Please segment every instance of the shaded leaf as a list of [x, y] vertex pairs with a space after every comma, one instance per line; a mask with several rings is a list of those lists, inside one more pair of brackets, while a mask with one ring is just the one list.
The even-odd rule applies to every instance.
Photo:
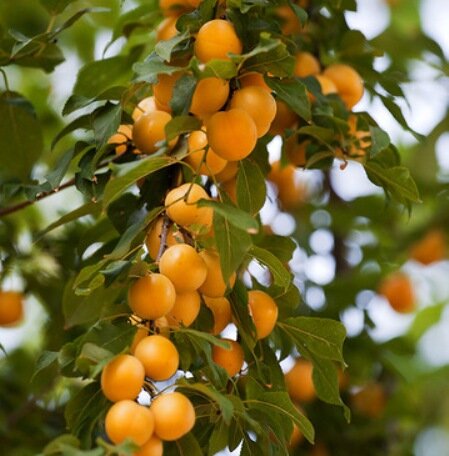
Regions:
[[0, 99], [0, 175], [19, 178], [24, 181], [28, 179], [30, 173], [35, 163], [42, 153], [43, 149], [43, 137], [40, 123], [36, 117], [30, 111], [27, 106], [28, 102], [22, 97], [15, 93], [10, 92], [1, 94]]
[[109, 181], [105, 188], [103, 199], [103, 207], [105, 208], [113, 201], [121, 195], [128, 188], [142, 178], [147, 176], [160, 169], [171, 165], [177, 163], [176, 160], [166, 156], [150, 156], [134, 162], [120, 165], [110, 165], [115, 175]]
[[237, 177], [237, 198], [239, 207], [252, 215], [256, 215], [264, 205], [266, 197], [266, 185], [264, 177], [257, 163], [248, 158], [247, 159], [240, 161]]

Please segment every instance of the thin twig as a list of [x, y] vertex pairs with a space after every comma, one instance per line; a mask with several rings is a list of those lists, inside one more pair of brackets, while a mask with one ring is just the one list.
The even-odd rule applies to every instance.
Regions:
[[164, 214], [163, 218], [163, 222], [161, 230], [160, 239], [160, 244], [158, 252], [156, 259], [157, 264], [167, 247], [167, 238], [171, 222], [168, 216]]
[[5, 86], [6, 92], [10, 92], [9, 83], [8, 85], [8, 80], [6, 72], [2, 69], [0, 67], [0, 71], [3, 77]]
[[38, 194], [34, 200], [28, 200], [18, 204], [4, 208], [0, 208], [0, 218], [25, 208], [47, 197], [59, 192], [61, 190], [63, 190], [72, 186], [75, 184], [75, 178], [73, 178], [68, 181], [52, 190]]

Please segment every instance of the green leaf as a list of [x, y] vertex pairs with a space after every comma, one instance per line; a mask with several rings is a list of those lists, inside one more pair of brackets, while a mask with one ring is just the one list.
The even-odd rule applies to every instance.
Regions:
[[81, 351], [78, 356], [76, 360], [76, 365], [77, 369], [85, 375], [91, 378], [95, 378], [98, 373], [100, 373], [103, 368], [115, 355], [111, 352], [93, 343], [87, 342], [82, 347]]
[[174, 442], [166, 442], [164, 445], [164, 456], [203, 456], [203, 453], [199, 444], [197, 440], [192, 433], [188, 433], [183, 437], [179, 439]]
[[51, 366], [52, 364], [57, 362], [59, 353], [54, 351], [50, 351], [44, 350], [41, 354], [38, 359], [36, 365], [33, 375], [30, 381], [33, 382], [34, 379], [43, 371], [47, 368]]
[[[238, 75], [238, 70], [237, 66], [234, 62], [230, 61], [223, 60], [217, 59], [212, 59], [205, 64], [201, 72], [198, 68], [198, 71], [200, 78], [215, 77], [228, 80]], [[195, 63], [198, 65], [198, 62]]]
[[273, 278], [274, 284], [285, 289], [288, 288], [292, 280], [290, 272], [286, 269], [284, 265], [277, 257], [267, 250], [256, 246], [252, 246], [248, 252], [249, 256], [268, 268], [271, 273]]
[[[298, 409], [293, 404], [287, 392], [264, 392], [257, 394], [257, 396], [248, 398], [246, 402], [250, 408], [259, 410], [264, 415], [267, 417], [273, 417], [273, 415], [277, 415], [281, 421], [281, 429], [288, 428], [289, 424], [291, 429], [291, 424], [295, 423], [309, 442], [313, 443], [315, 435], [312, 423], [308, 419], [304, 414], [300, 413]], [[288, 434], [287, 439], [290, 438]]]
[[205, 397], [218, 405], [222, 417], [225, 424], [229, 425], [233, 417], [234, 412], [234, 408], [232, 402], [223, 394], [222, 394], [215, 388], [211, 385], [206, 385], [202, 383], [189, 383], [182, 381], [177, 389], [193, 392], [201, 396]]
[[279, 312], [278, 320], [282, 320], [293, 314], [298, 307], [302, 301], [302, 298], [299, 290], [292, 281], [287, 289], [274, 287], [270, 287], [269, 293], [273, 298], [278, 306]]
[[182, 327], [177, 329], [177, 333], [186, 335], [191, 338], [195, 338], [203, 340], [210, 344], [218, 346], [222, 348], [229, 349], [229, 344], [225, 341], [215, 336], [205, 332], [196, 330], [191, 328], [186, 328]]
[[299, 352], [303, 354], [302, 350], [306, 350], [319, 358], [340, 362], [344, 366], [343, 351], [343, 345], [346, 334], [345, 328], [341, 322], [329, 319], [312, 317], [294, 317], [278, 323], [278, 324], [290, 337], [297, 347]]
[[[371, 158], [375, 157], [378, 153], [386, 149], [390, 144], [390, 139], [388, 134], [380, 128], [371, 126], [370, 129], [371, 146], [369, 152]], [[368, 135], [368, 132], [365, 133]]]
[[73, 434], [79, 438], [84, 446], [90, 446], [92, 442], [92, 435], [95, 428], [102, 419], [108, 405], [108, 401], [102, 392], [99, 383], [94, 382], [87, 385], [76, 394], [67, 404], [65, 410], [65, 418], [67, 425]]
[[413, 322], [406, 335], [406, 337], [411, 338], [414, 342], [418, 342], [425, 332], [440, 321], [446, 305], [442, 303], [424, 308], [418, 312]]
[[[85, 283], [93, 277], [98, 271], [102, 269], [107, 261], [108, 260], [104, 259], [99, 261], [94, 264], [86, 266], [79, 272], [74, 281], [72, 288], [77, 291], [81, 285], [85, 285]], [[93, 290], [87, 289], [84, 294], [88, 294]]]
[[87, 296], [79, 296], [75, 294], [73, 289], [75, 280], [71, 279], [66, 285], [62, 299], [62, 304], [66, 328], [94, 322], [99, 319], [105, 307], [111, 305], [117, 298], [121, 291], [120, 289], [111, 287], [107, 288], [100, 287], [94, 290]]
[[224, 420], [219, 420], [218, 423], [215, 423], [214, 427], [209, 439], [208, 456], [216, 456], [216, 454], [227, 447], [229, 436], [229, 426], [225, 425]]
[[295, 59], [288, 51], [286, 44], [279, 39], [272, 38], [269, 33], [263, 32], [260, 36], [259, 44], [252, 50], [246, 54], [231, 57], [231, 60], [239, 64], [240, 68], [244, 68], [248, 71], [256, 71], [265, 74], [270, 73], [276, 77], [287, 77], [292, 75], [295, 63]]
[[105, 188], [103, 199], [103, 207], [106, 208], [113, 201], [121, 195], [128, 188], [142, 178], [147, 176], [156, 171], [163, 168], [177, 163], [177, 160], [166, 156], [150, 156], [137, 161], [120, 165], [110, 165], [115, 175], [108, 183]]
[[395, 102], [393, 98], [386, 96], [381, 95], [377, 93], [384, 105], [389, 111], [395, 119], [403, 128], [411, 133], [419, 142], [423, 141], [424, 136], [418, 133], [411, 128], [408, 124], [401, 109]]
[[87, 114], [76, 118], [64, 127], [55, 137], [52, 141], [51, 145], [51, 149], [54, 149], [57, 144], [62, 138], [76, 130], [81, 129], [88, 130], [91, 126], [91, 114]]
[[37, 238], [40, 238], [51, 231], [72, 221], [77, 220], [87, 215], [99, 215], [102, 209], [100, 204], [93, 202], [89, 202], [76, 209], [64, 215], [54, 222], [49, 225], [42, 231], [38, 234]]
[[157, 43], [155, 47], [155, 53], [163, 60], [167, 62], [171, 61], [171, 55], [174, 49], [180, 44], [190, 39], [190, 32], [184, 32], [176, 35], [172, 38], [168, 40], [162, 40]]
[[189, 132], [201, 129], [202, 124], [201, 120], [195, 117], [186, 115], [182, 115], [175, 117], [169, 121], [165, 127], [165, 131], [167, 142], [179, 135]]
[[313, 381], [318, 397], [325, 402], [343, 407], [345, 418], [349, 423], [350, 417], [350, 410], [343, 402], [340, 397], [338, 377], [337, 369], [335, 365], [332, 361], [321, 359], [316, 359], [313, 355], [312, 360], [314, 366], [312, 375]]
[[132, 66], [134, 71], [139, 77], [136, 79], [139, 81], [145, 81], [151, 83], [156, 83], [160, 74], [172, 74], [184, 69], [180, 67], [171, 66], [163, 61], [157, 54], [153, 53], [143, 62], [136, 63]]
[[266, 197], [266, 185], [264, 177], [257, 163], [249, 158], [240, 161], [237, 177], [237, 199], [239, 207], [252, 215], [256, 215], [264, 205]]
[[155, 28], [160, 20], [160, 12], [156, 9], [152, 10], [147, 4], [142, 4], [131, 10], [124, 12], [122, 10], [120, 17], [118, 17], [113, 29], [112, 37], [105, 49], [105, 51], [119, 38], [122, 36], [129, 38], [133, 31], [140, 28], [147, 27]]
[[326, 145], [327, 147], [332, 148], [329, 144], [334, 138], [334, 132], [332, 129], [320, 127], [315, 125], [311, 125], [313, 126], [308, 126], [302, 127], [298, 130], [298, 134], [310, 136], [316, 139], [320, 142]]
[[247, 233], [254, 234], [258, 232], [259, 228], [259, 224], [257, 220], [246, 212], [230, 204], [211, 200], [202, 199], [197, 204], [198, 207], [212, 207], [214, 210], [214, 214], [218, 214], [232, 225], [241, 231], [245, 230]]
[[110, 13], [110, 9], [102, 7], [93, 7], [91, 8], [85, 8], [78, 11], [71, 16], [60, 25], [53, 31], [49, 34], [53, 39], [59, 34], [63, 31], [70, 27], [80, 19], [86, 14], [91, 13]]
[[309, 97], [308, 97], [306, 85], [298, 79], [277, 79], [270, 77], [266, 77], [265, 80], [269, 87], [276, 93], [277, 97], [284, 101], [294, 112], [307, 121], [311, 119], [311, 107]]
[[162, 212], [162, 208], [158, 207], [151, 210], [145, 217], [141, 217], [140, 220], [136, 221], [134, 224], [130, 225], [120, 238], [119, 242], [111, 253], [105, 256], [108, 260], [117, 260], [121, 259], [127, 255], [135, 239], [140, 235], [145, 234], [145, 229], [149, 224], [152, 221]]
[[63, 109], [62, 114], [65, 116], [73, 112], [88, 106], [96, 101], [102, 101], [106, 100], [111, 101], [120, 101], [124, 93], [126, 93], [126, 88], [123, 86], [113, 86], [103, 91], [95, 97], [89, 98], [84, 96], [76, 95], [71, 95], [66, 102]]
[[9, 92], [0, 95], [0, 176], [10, 177], [15, 177], [24, 181], [28, 180], [31, 171], [35, 163], [41, 155], [43, 150], [43, 137], [40, 122], [30, 110], [30, 105], [26, 99], [15, 93]]
[[192, 99], [193, 95], [197, 82], [196, 78], [191, 75], [184, 75], [175, 84], [172, 97], [170, 101], [170, 106], [172, 109], [173, 116], [175, 121], [177, 116], [184, 116], [188, 114]]
[[112, 135], [116, 133], [121, 121], [122, 109], [119, 103], [115, 105], [108, 102], [106, 105], [95, 111], [92, 118], [92, 122], [96, 143], [98, 149], [102, 148], [107, 142]]
[[62, 13], [65, 9], [66, 7], [72, 3], [72, 0], [40, 0], [40, 2], [44, 8], [48, 11], [48, 13], [52, 15], [56, 15]]
[[285, 263], [291, 260], [295, 249], [296, 249], [296, 245], [292, 238], [284, 236], [276, 235], [265, 235], [261, 240], [256, 243], [258, 247], [262, 248], [270, 252], [277, 258], [282, 262]]
[[242, 340], [248, 349], [252, 350], [256, 343], [256, 331], [253, 320], [249, 313], [248, 300], [248, 291], [244, 284], [239, 280], [237, 280], [231, 294], [229, 296], [232, 307], [232, 313], [234, 321], [238, 328]]
[[290, 1], [289, 4], [290, 6], [293, 10], [303, 26], [307, 23], [308, 17], [308, 15], [306, 11], [302, 8], [296, 4], [292, 1]]
[[217, 248], [219, 253], [223, 277], [225, 284], [240, 265], [245, 255], [251, 246], [252, 243], [251, 238], [247, 232], [238, 228], [230, 222], [229, 218], [224, 217], [220, 212], [216, 211], [214, 214], [214, 221], [213, 223]]
[[387, 194], [391, 194], [397, 201], [408, 206], [411, 203], [420, 203], [421, 201], [417, 187], [412, 177], [408, 168], [400, 166], [396, 166], [391, 168], [386, 168], [382, 166], [374, 160], [369, 160], [364, 165], [368, 177], [374, 184], [382, 187]]

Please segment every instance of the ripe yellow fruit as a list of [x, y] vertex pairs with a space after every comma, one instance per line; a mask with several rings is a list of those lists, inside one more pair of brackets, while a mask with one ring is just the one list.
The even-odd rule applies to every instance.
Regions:
[[174, 307], [166, 316], [169, 324], [173, 326], [178, 326], [182, 325], [188, 327], [194, 322], [198, 315], [200, 310], [201, 304], [200, 296], [197, 291], [190, 291], [192, 292], [178, 293], [177, 295]]
[[178, 293], [183, 293], [197, 290], [205, 282], [208, 271], [205, 262], [198, 252], [191, 246], [187, 244], [177, 244], [167, 249], [160, 259], [159, 265], [159, 269], [161, 273], [170, 279]]
[[21, 293], [13, 291], [0, 291], [0, 326], [8, 326], [18, 324], [22, 320], [23, 316], [23, 296]]
[[230, 303], [228, 299], [224, 297], [214, 298], [203, 296], [204, 301], [206, 305], [212, 312], [214, 321], [214, 325], [211, 331], [213, 335], [217, 335], [222, 332], [227, 325], [231, 322], [232, 314], [231, 307]]
[[111, 441], [116, 444], [120, 444], [127, 438], [131, 439], [136, 445], [143, 445], [149, 440], [153, 433], [154, 427], [154, 417], [152, 411], [148, 408], [140, 405], [130, 400], [125, 400], [114, 403], [107, 413], [105, 420], [105, 425], [106, 433]]
[[207, 122], [207, 134], [209, 144], [215, 152], [217, 154], [226, 160], [231, 161], [241, 160], [249, 155], [253, 150], [256, 145], [257, 139], [257, 128], [255, 122], [247, 112], [241, 109], [232, 109], [228, 111], [218, 112], [212, 115]]
[[159, 6], [165, 16], [174, 16], [176, 17], [183, 13], [189, 7], [188, 0], [159, 0]]
[[103, 393], [110, 401], [115, 402], [127, 399], [131, 400], [136, 398], [143, 387], [145, 374], [144, 368], [141, 362], [133, 356], [125, 354], [117, 356], [108, 363], [103, 369], [101, 377], [101, 386]]
[[154, 431], [159, 438], [165, 441], [173, 441], [180, 438], [189, 432], [194, 426], [196, 417], [193, 405], [189, 399], [181, 393], [177, 392], [172, 392], [157, 396], [151, 403], [151, 409], [153, 413], [155, 422]]
[[332, 80], [336, 87], [337, 87], [338, 93], [348, 108], [351, 109], [359, 102], [363, 95], [364, 91], [364, 86], [363, 81], [359, 74], [350, 66], [343, 64], [332, 64], [324, 70], [323, 75]]
[[303, 141], [298, 144], [298, 135], [291, 135], [285, 142], [285, 149], [287, 157], [290, 163], [296, 167], [304, 167], [306, 164], [306, 151], [308, 144], [309, 146], [309, 141]]
[[[116, 145], [115, 150], [116, 155], [121, 155], [126, 152], [128, 145], [132, 140], [133, 136], [133, 129], [132, 125], [125, 124], [121, 124], [118, 129], [116, 133], [111, 136], [108, 140], [108, 144]], [[139, 153], [141, 152], [134, 148], [133, 153]]]
[[223, 190], [228, 196], [232, 202], [236, 205], [238, 205], [237, 190], [237, 182], [236, 178], [229, 180], [220, 184], [220, 190]]
[[283, 34], [286, 35], [299, 34], [302, 30], [302, 26], [296, 14], [289, 5], [281, 5], [276, 10], [276, 15], [282, 20], [281, 29]]
[[158, 81], [153, 87], [153, 92], [156, 105], [159, 109], [167, 112], [171, 112], [171, 108], [169, 104], [172, 98], [173, 94], [174, 87], [178, 80], [181, 78], [182, 74], [181, 72], [176, 72], [172, 74], [160, 74], [158, 77]]
[[215, 153], [211, 147], [206, 150], [208, 143], [206, 132], [198, 130], [193, 132], [189, 136], [188, 141], [189, 155], [184, 159], [194, 170], [200, 174], [210, 176], [214, 175], [220, 172], [225, 168], [227, 161]]
[[174, 285], [165, 275], [154, 273], [147, 276], [142, 277], [132, 284], [128, 293], [128, 302], [130, 307], [136, 315], [144, 319], [154, 320], [167, 314], [173, 308], [176, 297], [176, 293]]
[[133, 456], [163, 456], [163, 442], [159, 438], [154, 435], [153, 434], [146, 443], [140, 447], [139, 451], [135, 452]]
[[219, 182], [223, 183], [228, 181], [232, 179], [236, 176], [238, 172], [239, 162], [237, 161], [227, 161], [225, 166], [223, 170], [219, 173], [215, 175], [215, 179]]
[[169, 324], [166, 316], [154, 320], [154, 327], [156, 334], [169, 338], [170, 332]]
[[241, 369], [243, 365], [244, 361], [244, 353], [242, 348], [238, 342], [228, 339], [222, 339], [230, 344], [230, 348], [227, 349], [214, 345], [212, 349], [212, 359], [215, 363], [224, 368], [230, 377], [235, 376]]
[[213, 209], [209, 207], [197, 207], [196, 203], [201, 199], [211, 200], [209, 196], [206, 192], [200, 185], [193, 183], [186, 183], [171, 190], [167, 195], [165, 199], [165, 205], [167, 214], [175, 223], [188, 229], [192, 226], [197, 227], [203, 226], [209, 229], [212, 224], [213, 216]]
[[150, 378], [156, 381], [160, 381], [167, 380], [175, 374], [179, 365], [179, 355], [176, 346], [166, 337], [159, 335], [152, 335], [146, 337], [140, 341], [135, 350], [134, 356], [141, 362], [145, 370], [145, 374]]
[[293, 429], [289, 442], [289, 448], [294, 448], [298, 446], [304, 439], [304, 436], [296, 424], [295, 422], [293, 425]]
[[446, 250], [446, 239], [443, 231], [439, 229], [432, 229], [426, 233], [424, 237], [413, 244], [410, 250], [410, 258], [415, 260], [425, 265], [427, 265], [437, 261], [441, 261], [445, 258]]
[[196, 86], [194, 91], [190, 108], [190, 112], [201, 118], [206, 118], [219, 110], [226, 102], [228, 98], [230, 90], [229, 87], [229, 82], [223, 79], [214, 77], [208, 77], [210, 78], [201, 79]]
[[285, 374], [285, 380], [288, 392], [292, 399], [301, 402], [311, 402], [316, 396], [316, 392], [312, 377], [313, 367], [311, 362], [303, 359], [298, 359], [292, 369]]
[[294, 74], [299, 77], [304, 78], [308, 76], [317, 75], [319, 74], [321, 70], [319, 61], [315, 56], [308, 52], [298, 52], [295, 57], [295, 63]]
[[382, 416], [386, 406], [387, 400], [386, 394], [382, 385], [378, 383], [372, 383], [366, 385], [361, 389], [351, 396], [351, 407], [356, 413], [376, 420]]
[[[161, 235], [164, 221], [163, 217], [159, 217], [151, 226], [147, 234], [145, 241], [146, 246], [149, 252], [152, 259], [156, 259], [159, 251], [161, 239]], [[184, 241], [183, 236], [180, 232], [176, 231], [173, 224], [169, 227], [166, 239], [166, 243], [167, 247], [170, 247]]]
[[[198, 290], [205, 295], [214, 298], [224, 296], [227, 287], [224, 281], [221, 267], [220, 258], [215, 252], [203, 250], [199, 253], [205, 264], [207, 273], [205, 280]], [[229, 285], [231, 289], [234, 286], [236, 278], [236, 273], [234, 272], [229, 280]]]
[[399, 271], [386, 277], [379, 285], [379, 293], [387, 299], [391, 307], [396, 311], [400, 313], [409, 313], [414, 311], [416, 306], [416, 298], [411, 281], [408, 276]]
[[332, 80], [325, 76], [321, 75], [316, 75], [315, 77], [318, 81], [320, 85], [321, 91], [323, 95], [327, 95], [338, 92], [338, 90], [336, 86]]
[[[172, 118], [170, 114], [166, 112], [158, 110], [141, 115], [135, 123], [133, 129], [133, 139], [136, 146], [139, 150], [146, 154], [153, 154], [161, 147], [162, 143], [166, 138], [165, 131], [165, 126], [170, 122]], [[171, 149], [176, 143], [178, 138], [176, 137], [167, 144]]]
[[164, 40], [169, 40], [177, 35], [178, 31], [176, 28], [176, 24], [178, 17], [176, 16], [168, 17], [161, 22], [157, 29], [156, 36], [156, 41], [158, 42]]
[[278, 316], [278, 306], [271, 296], [264, 292], [259, 290], [253, 290], [248, 292], [248, 303], [250, 311], [256, 330], [257, 339], [261, 339], [267, 337], [273, 330], [276, 324]]
[[269, 131], [271, 124], [275, 117], [277, 108], [275, 99], [267, 90], [257, 86], [249, 86], [235, 91], [230, 104], [231, 109], [242, 109], [248, 113], [256, 124], [257, 132], [257, 137], [262, 137]]
[[326, 445], [321, 442], [316, 442], [313, 447], [308, 454], [308, 456], [331, 456], [326, 446]]
[[280, 162], [274, 162], [272, 166], [271, 170], [268, 176], [269, 180], [276, 184], [278, 191], [278, 197], [282, 207], [286, 210], [292, 210], [298, 207], [304, 200], [304, 190], [297, 181], [296, 176], [296, 168], [292, 165], [283, 166], [282, 168]]
[[271, 125], [270, 129], [270, 133], [274, 135], [282, 135], [285, 133], [285, 129], [292, 128], [296, 125], [298, 121], [298, 117], [294, 111], [283, 101], [279, 99], [275, 101], [277, 106], [276, 115]]
[[243, 47], [233, 25], [228, 21], [220, 19], [214, 19], [204, 24], [199, 30], [196, 39], [194, 49], [196, 57], [201, 61], [205, 63], [213, 59], [230, 60], [229, 53], [236, 54], [241, 54]]
[[147, 336], [148, 336], [148, 329], [145, 327], [139, 327], [136, 332], [133, 338], [130, 348], [130, 353], [134, 355], [135, 349], [140, 341]]
[[141, 100], [133, 111], [132, 114], [132, 118], [135, 123], [143, 114], [145, 114], [155, 111], [157, 110], [156, 103], [153, 95], [152, 97], [147, 97]]
[[247, 72], [239, 76], [240, 87], [245, 88], [251, 86], [257, 86], [263, 88], [271, 94], [272, 90], [266, 83], [262, 74], [258, 72]]

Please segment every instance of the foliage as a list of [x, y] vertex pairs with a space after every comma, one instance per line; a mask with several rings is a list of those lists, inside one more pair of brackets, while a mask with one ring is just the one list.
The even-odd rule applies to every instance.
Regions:
[[[237, 376], [231, 376], [213, 360], [214, 348], [227, 346], [220, 336], [210, 334], [215, 317], [204, 301], [192, 327], [169, 325], [169, 335], [181, 356], [180, 372], [168, 382], [192, 401], [197, 415], [194, 429], [176, 442], [164, 442], [164, 454], [212, 454], [241, 445], [241, 454], [312, 454], [313, 448], [332, 448], [332, 454], [410, 454], [417, 431], [446, 420], [437, 398], [447, 396], [447, 368], [432, 369], [419, 358], [416, 345], [426, 332], [441, 319], [444, 302], [416, 311], [411, 328], [402, 336], [381, 344], [372, 337], [373, 322], [362, 298], [378, 289], [380, 282], [408, 261], [411, 249], [430, 231], [447, 232], [448, 199], [443, 182], [436, 180], [435, 144], [447, 127], [449, 113], [426, 139], [412, 130], [399, 106], [411, 62], [431, 57], [436, 70], [447, 75], [447, 64], [440, 46], [420, 31], [412, 35], [413, 45], [398, 46], [404, 33], [413, 34], [402, 19], [406, 2], [393, 7], [391, 26], [371, 42], [347, 24], [344, 13], [356, 9], [356, 1], [313, 0], [309, 2], [237, 0], [203, 0], [197, 8], [188, 8], [176, 17], [176, 35], [161, 40], [161, 21], [167, 21], [155, 0], [132, 2], [22, 0], [0, 6], [0, 68], [6, 84], [0, 98], [0, 235], [1, 281], [19, 277], [26, 296], [39, 302], [47, 316], [39, 341], [11, 352], [0, 360], [0, 437], [6, 454], [81, 455], [134, 454], [135, 447], [129, 440], [114, 446], [108, 439], [103, 420], [111, 404], [103, 395], [99, 381], [103, 368], [115, 355], [129, 351], [138, 327], [152, 334], [161, 331], [154, 323], [132, 317], [127, 292], [136, 279], [158, 271], [160, 254], [151, 259], [145, 237], [161, 214], [165, 219], [165, 195], [184, 181], [199, 183], [208, 191], [195, 207], [213, 212], [213, 236], [201, 227], [187, 228], [174, 223], [184, 240], [199, 250], [217, 249], [234, 325], [247, 362]], [[240, 87], [243, 74], [256, 71], [279, 102], [284, 102], [294, 121], [259, 138], [253, 152], [238, 163], [233, 192], [215, 175], [201, 176], [189, 161], [188, 134], [202, 128], [202, 120], [189, 111], [198, 82], [214, 76], [230, 81], [231, 93]], [[338, 93], [325, 94], [315, 74], [300, 77], [294, 72], [297, 52], [311, 52], [325, 69], [335, 63], [347, 63], [361, 75], [368, 96], [380, 100], [401, 126], [419, 141], [409, 151], [395, 145], [368, 112], [353, 112]], [[110, 140], [122, 124], [132, 124], [137, 103], [152, 94], [160, 76], [178, 74], [167, 109], [173, 114], [154, 155], [136, 154], [133, 139], [128, 137], [118, 146]], [[201, 26], [222, 15], [232, 22], [243, 45], [242, 53], [203, 62], [195, 55], [195, 39]], [[315, 283], [297, 260], [316, 255], [311, 238], [321, 231], [332, 237], [335, 278], [328, 284]], [[343, 174], [348, 163], [363, 167], [366, 177], [385, 194], [359, 197], [349, 203], [340, 197], [330, 176], [337, 166]], [[263, 290], [275, 300], [279, 314], [271, 335], [257, 341], [255, 323], [248, 309], [248, 290]], [[299, 404], [287, 387], [283, 369], [298, 356], [312, 362], [315, 400]], [[53, 98], [61, 64], [75, 55], [80, 64], [70, 97], [60, 106]], [[280, 171], [293, 168], [288, 144], [304, 147], [304, 164], [294, 163], [294, 179], [276, 178], [268, 144], [281, 135]], [[389, 404], [376, 415], [358, 405], [357, 393], [373, 384], [381, 385]], [[263, 206], [292, 215], [296, 227], [292, 235], [282, 236], [264, 219]], [[344, 314], [357, 306], [363, 319], [363, 331], [346, 337]], [[60, 191], [68, 192], [62, 213], [50, 216], [43, 200]], [[384, 52], [392, 59], [387, 70], [376, 71], [374, 61]], [[145, 390], [152, 398], [168, 385], [147, 380]], [[319, 291], [326, 305], [313, 311], [311, 293]], [[296, 447], [289, 442], [295, 425], [305, 439]], [[98, 47], [105, 29], [110, 40], [99, 57]], [[318, 188], [306, 187], [304, 176], [317, 176]], [[284, 199], [283, 184], [294, 201]], [[296, 27], [291, 34], [288, 20]]]

